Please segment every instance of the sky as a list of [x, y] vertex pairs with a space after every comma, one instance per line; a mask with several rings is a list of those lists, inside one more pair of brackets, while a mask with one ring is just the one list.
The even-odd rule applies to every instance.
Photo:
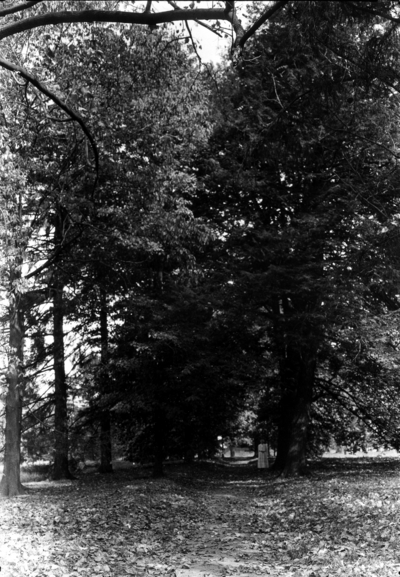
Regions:
[[210, 31], [198, 24], [193, 22], [188, 24], [192, 30], [193, 38], [199, 43], [198, 52], [203, 62], [206, 63], [211, 62], [216, 64], [222, 61], [224, 56], [230, 48], [232, 43], [232, 39], [231, 35], [221, 38], [214, 33]]
[[[197, 49], [202, 61], [205, 63], [211, 62], [215, 64], [222, 62], [224, 56], [231, 47], [232, 43], [232, 36], [231, 27], [227, 21], [221, 23], [226, 32], [226, 36], [221, 38], [217, 34], [198, 24], [191, 20], [188, 24], [195, 40], [199, 45]], [[195, 5], [196, 7], [207, 8], [220, 8], [224, 7], [225, 2], [212, 0], [203, 0]], [[153, 9], [157, 12], [172, 9], [167, 0], [153, 2]], [[188, 0], [184, 1], [177, 1], [176, 4], [181, 8], [189, 7], [191, 1]], [[177, 22], [175, 25], [178, 29], [182, 29], [186, 34], [186, 28], [184, 23]], [[239, 3], [241, 13], [248, 3], [245, 1]], [[135, 2], [136, 7], [142, 9], [141, 4], [145, 7], [146, 2]], [[205, 23], [211, 27], [214, 21], [210, 21]], [[244, 15], [241, 15], [242, 20]]]

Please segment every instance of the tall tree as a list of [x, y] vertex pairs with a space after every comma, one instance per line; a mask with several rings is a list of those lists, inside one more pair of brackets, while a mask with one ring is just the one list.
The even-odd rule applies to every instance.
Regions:
[[[76, 295], [68, 304], [76, 307], [76, 313], [70, 317], [90, 338], [90, 346], [98, 348], [102, 361], [95, 383], [107, 381], [108, 318], [103, 297], [108, 294], [115, 302], [134, 284], [150, 281], [150, 286], [159, 284], [166, 270], [178, 262], [188, 271], [193, 261], [192, 248], [209, 236], [207, 228], [194, 220], [187, 205], [197, 182], [188, 168], [192, 152], [198, 140], [204, 139], [208, 132], [209, 120], [202, 91], [206, 85], [195, 62], [183, 51], [178, 39], [163, 32], [155, 33], [122, 28], [117, 32], [100, 28], [88, 34], [89, 27], [82, 27], [80, 34], [72, 33], [73, 45], [63, 44], [45, 61], [50, 79], [61, 63], [66, 69], [60, 88], [66, 92], [77, 83], [81, 89], [74, 99], [74, 105], [87, 113], [102, 154], [99, 184], [94, 198], [90, 196], [91, 188], [87, 187], [82, 165], [86, 159], [85, 148], [67, 125], [52, 135], [52, 124], [46, 125], [49, 136], [53, 138], [53, 169], [47, 172], [49, 181], [55, 180], [54, 207], [50, 210], [49, 223], [54, 229], [61, 210], [65, 217], [61, 235], [52, 248], [53, 252], [63, 248], [53, 268], [53, 283], [58, 278]], [[104, 459], [110, 461], [109, 419], [106, 387], [96, 385], [95, 395], [103, 393], [97, 404], [97, 418], [103, 429]], [[82, 60], [72, 79], [67, 68], [76, 64], [77, 46]], [[64, 393], [62, 414], [66, 418], [66, 397]], [[88, 67], [97, 73], [90, 77], [86, 74]], [[40, 137], [44, 147], [47, 141], [43, 131]], [[106, 62], [115, 62], [109, 70], [105, 67]], [[139, 135], [136, 141], [131, 139], [132, 133]], [[148, 65], [143, 69], [143, 58]]]
[[[260, 3], [254, 2], [256, 9], [250, 11], [250, 24], [247, 30], [243, 28], [238, 12], [241, 3], [226, 1], [223, 8], [199, 8], [195, 6], [181, 9], [175, 2], [167, 2], [173, 9], [154, 13], [152, 1], [147, 2], [142, 12], [136, 12], [131, 5], [124, 5], [126, 11], [111, 9], [112, 3], [105, 1], [96, 2], [94, 10], [88, 10], [94, 3], [65, 1], [49, 5], [38, 0], [34, 0], [24, 3], [11, 4], [0, 11], [0, 17], [5, 22], [0, 29], [0, 41], [21, 33], [47, 26], [67, 23], [106, 22], [145, 25], [152, 29], [162, 24], [194, 21], [218, 34], [222, 33], [221, 22], [229, 22], [235, 35], [234, 46], [239, 49], [243, 48], [248, 40], [265, 24], [272, 20], [286, 8], [294, 3], [287, 0], [278, 0], [263, 8], [260, 13]], [[15, 59], [0, 59], [0, 66], [17, 73], [49, 97], [75, 121], [79, 123], [92, 145], [96, 159], [97, 155], [94, 141], [80, 115], [70, 107], [62, 97], [47, 87], [27, 70], [14, 63]], [[376, 16], [384, 22], [390, 22], [397, 26], [400, 21], [392, 12], [397, 2], [385, 0], [377, 10], [374, 2], [347, 2], [343, 9], [349, 17], [357, 16], [361, 13]], [[46, 48], [52, 50], [52, 41], [49, 37], [50, 43]], [[205, 21], [215, 21], [210, 27]], [[189, 29], [189, 35], [193, 42], [192, 34]], [[310, 7], [315, 3], [309, 2]]]
[[[34, 217], [34, 203], [30, 195], [32, 191], [27, 176], [27, 170], [18, 152], [18, 138], [23, 138], [24, 130], [17, 122], [13, 122], [14, 106], [5, 106], [3, 110], [3, 130], [0, 134], [0, 145], [2, 156], [2, 164], [0, 170], [0, 202], [2, 218], [0, 231], [2, 292], [8, 303], [7, 312], [3, 321], [7, 322], [8, 339], [6, 381], [6, 412], [4, 469], [0, 487], [2, 495], [13, 496], [22, 491], [19, 469], [20, 465], [20, 433], [22, 402], [24, 390], [24, 372], [23, 361], [25, 294], [30, 289], [30, 283], [23, 278], [23, 266], [29, 266], [29, 262], [33, 258], [30, 244], [32, 240], [32, 231], [30, 225]], [[3, 89], [13, 91], [12, 85], [5, 79]]]
[[[251, 305], [259, 309], [280, 376], [281, 412], [278, 440], [277, 466], [288, 476], [304, 471], [311, 404], [314, 398], [317, 372], [321, 361], [334, 340], [333, 333], [345, 320], [359, 316], [367, 305], [379, 267], [375, 246], [387, 226], [391, 227], [398, 209], [396, 153], [398, 100], [393, 91], [399, 73], [395, 59], [388, 58], [385, 68], [381, 69], [379, 52], [369, 48], [378, 44], [395, 54], [397, 49], [396, 26], [379, 27], [380, 19], [368, 14], [358, 20], [338, 3], [304, 3], [288, 5], [251, 46], [232, 83], [239, 88], [222, 101], [221, 115], [224, 120], [214, 142], [222, 144], [212, 149], [213, 157], [201, 167], [205, 178], [205, 192], [216, 191], [214, 213], [226, 229], [228, 254], [235, 264], [231, 282], [241, 285]], [[364, 268], [370, 258], [377, 269]], [[351, 282], [364, 294], [352, 290]], [[206, 177], [211, 168], [212, 178]]]
[[[111, 416], [109, 407], [105, 407], [100, 415], [100, 464], [99, 471], [102, 473], [109, 473], [113, 471], [112, 464], [112, 446], [111, 423]], [[102, 370], [100, 373], [100, 378], [105, 379], [109, 378], [107, 373], [109, 356], [109, 342], [108, 319], [108, 301], [105, 287], [100, 287], [100, 358]], [[99, 388], [105, 388], [104, 386]]]
[[[64, 297], [64, 276], [57, 264], [53, 269], [52, 281], [53, 305], [53, 347], [54, 369], [54, 426], [55, 430], [54, 459], [52, 475], [54, 479], [72, 478], [68, 463], [69, 448], [68, 437], [68, 399], [67, 382], [65, 368], [64, 320], [65, 316]], [[61, 246], [64, 238], [64, 231], [68, 218], [62, 207], [58, 205], [55, 212], [54, 235], [54, 243], [57, 247]]]

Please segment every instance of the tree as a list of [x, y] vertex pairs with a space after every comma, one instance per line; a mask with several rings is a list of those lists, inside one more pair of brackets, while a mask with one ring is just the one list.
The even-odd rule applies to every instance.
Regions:
[[[8, 302], [7, 312], [4, 320], [8, 323], [8, 335], [9, 339], [7, 353], [8, 366], [5, 374], [7, 385], [4, 470], [0, 488], [2, 494], [12, 496], [22, 491], [19, 469], [20, 463], [20, 429], [24, 380], [23, 354], [24, 342], [24, 318], [25, 310], [24, 295], [30, 287], [30, 283], [23, 278], [22, 267], [29, 262], [32, 257], [31, 243], [33, 234], [30, 225], [32, 217], [32, 198], [29, 193], [33, 192], [28, 182], [26, 168], [16, 149], [18, 140], [24, 132], [18, 124], [12, 122], [12, 106], [3, 108], [3, 131], [0, 135], [0, 145], [3, 159], [0, 176], [0, 202], [2, 217], [0, 236], [2, 251], [1, 263], [2, 291]], [[10, 85], [6, 80], [5, 86], [10, 89]]]
[[[64, 253], [61, 261], [64, 281], [76, 295], [69, 303], [77, 309], [69, 317], [87, 336], [86, 342], [91, 350], [98, 350], [101, 358], [93, 376], [91, 423], [96, 418], [109, 431], [108, 415], [113, 401], [106, 384], [110, 381], [108, 367], [109, 331], [116, 304], [105, 312], [104, 300], [119, 302], [134, 285], [150, 291], [163, 284], [162, 277], [173, 267], [181, 267], [183, 274], [188, 274], [194, 263], [193, 250], [210, 236], [207, 227], [194, 219], [188, 206], [197, 182], [188, 168], [197, 141], [205, 139], [210, 121], [204, 105], [206, 85], [197, 66], [180, 47], [179, 40], [164, 33], [130, 30], [121, 26], [117, 32], [100, 28], [92, 32], [85, 26], [80, 35], [73, 33], [74, 46], [62, 45], [53, 55], [49, 63], [49, 72], [76, 60], [76, 49], [81, 55], [73, 80], [67, 74], [61, 88], [67, 90], [71, 83], [79, 82], [80, 90], [74, 106], [95, 112], [91, 129], [97, 140], [104, 161], [99, 174], [99, 182], [95, 197], [82, 200], [74, 193], [63, 199], [64, 207], [81, 233], [69, 254]], [[79, 221], [79, 202], [86, 211], [86, 219]], [[101, 444], [109, 455], [110, 438]], [[91, 78], [86, 75], [88, 67], [96, 72]], [[108, 70], [104, 62], [114, 63]], [[131, 133], [139, 135], [132, 141]], [[148, 65], [143, 69], [143, 58]]]
[[[48, 11], [48, 6], [39, 0], [33, 0], [23, 3], [10, 5], [0, 11], [0, 15], [6, 22], [0, 29], [0, 41], [18, 34], [46, 26], [69, 23], [98, 22], [108, 22], [144, 25], [154, 28], [158, 25], [182, 21], [195, 21], [218, 33], [220, 22], [225, 21], [231, 25], [236, 37], [234, 45], [239, 48], [243, 48], [248, 40], [254, 35], [261, 26], [272, 19], [292, 2], [285, 0], [279, 0], [263, 8], [260, 15], [259, 9], [250, 11], [253, 20], [249, 28], [245, 31], [237, 14], [237, 4], [233, 1], [225, 2], [224, 8], [190, 8], [180, 9], [175, 2], [169, 2], [173, 10], [152, 13], [152, 2], [147, 2], [143, 12], [109, 10], [109, 2], [98, 2], [95, 10], [87, 10], [88, 2], [73, 3], [57, 2], [57, 10]], [[82, 118], [53, 91], [49, 90], [40, 80], [21, 67], [6, 59], [0, 59], [0, 66], [17, 73], [49, 97], [75, 121], [79, 123], [92, 145], [96, 162], [98, 164], [98, 156], [95, 143]], [[382, 20], [398, 25], [400, 20], [392, 14], [392, 8], [397, 4], [393, 1], [385, 0], [378, 11], [373, 2], [347, 2], [343, 10], [351, 17], [358, 14], [376, 15]], [[212, 28], [203, 21], [216, 21]], [[13, 22], [14, 14], [18, 14], [17, 20]], [[31, 16], [32, 11], [38, 11], [35, 15]], [[73, 4], [74, 10], [69, 10]], [[192, 35], [188, 27], [191, 40]], [[76, 5], [79, 9], [75, 10]]]
[[[68, 395], [65, 368], [64, 322], [65, 311], [64, 302], [64, 276], [59, 266], [53, 267], [52, 283], [53, 303], [53, 346], [54, 368], [54, 404], [55, 408], [54, 415], [55, 440], [54, 447], [54, 460], [52, 476], [57, 480], [65, 478], [71, 478], [68, 462], [69, 447], [68, 438], [68, 406], [67, 399]], [[68, 217], [62, 206], [57, 206], [55, 211], [54, 234], [54, 245], [57, 247], [61, 246], [64, 239], [64, 232]]]
[[182, 21], [192, 21], [201, 22], [205, 20], [220, 21], [225, 21], [231, 24], [236, 34], [236, 41], [239, 46], [243, 46], [248, 38], [252, 36], [259, 27], [284, 6], [287, 2], [275, 2], [265, 10], [253, 25], [245, 32], [237, 15], [235, 2], [224, 2], [224, 8], [191, 8], [181, 9], [173, 2], [169, 2], [173, 10], [158, 12], [152, 12], [152, 2], [148, 2], [142, 13], [129, 10], [124, 11], [108, 10], [107, 3], [98, 3], [99, 9], [93, 10], [86, 10], [92, 3], [80, 2], [78, 6], [79, 10], [73, 11], [63, 10], [63, 8], [70, 8], [71, 4], [63, 2], [58, 5], [59, 10], [46, 11], [47, 6], [42, 8], [41, 13], [34, 16], [28, 16], [24, 13], [29, 11], [41, 1], [21, 3], [2, 10], [0, 16], [6, 18], [10, 15], [23, 13], [24, 18], [19, 18], [18, 22], [4, 25], [0, 32], [0, 40], [25, 31], [39, 27], [66, 23], [101, 22], [108, 22], [143, 25], [154, 27], [160, 24]]
[[[318, 193], [321, 187], [334, 199], [337, 192], [335, 186], [340, 186], [348, 192], [354, 184], [355, 172], [351, 167], [352, 178], [343, 172], [341, 181], [336, 181], [334, 172], [325, 172], [323, 176], [314, 174], [303, 157], [306, 146], [313, 145], [313, 159], [318, 160], [318, 138], [310, 123], [310, 118], [318, 120], [318, 98], [313, 98], [309, 109], [301, 109], [307, 94], [315, 95], [316, 88], [328, 89], [324, 95], [326, 101], [338, 99], [340, 94], [346, 98], [345, 113], [334, 123], [330, 125], [330, 130], [338, 135], [345, 133], [343, 118], [352, 120], [351, 105], [354, 101], [363, 103], [362, 112], [373, 112], [373, 118], [377, 120], [379, 116], [374, 108], [374, 99], [384, 92], [379, 92], [381, 86], [396, 88], [396, 67], [393, 58], [388, 58], [387, 62], [382, 61], [382, 49], [391, 47], [399, 21], [392, 13], [394, 2], [382, 2], [378, 10], [372, 2], [362, 3], [353, 2], [339, 3], [329, 3], [329, 9], [339, 16], [339, 20], [349, 26], [343, 36], [338, 27], [326, 25], [318, 38], [320, 52], [315, 54], [308, 47], [304, 63], [297, 59], [296, 55], [285, 53], [289, 58], [289, 64], [275, 54], [266, 56], [266, 61], [272, 61], [275, 55], [283, 68], [275, 71], [277, 75], [272, 77], [274, 81], [278, 78], [279, 90], [278, 94], [274, 93], [274, 83], [269, 80], [269, 93], [274, 104], [258, 111], [261, 122], [267, 124], [271, 122], [270, 133], [274, 133], [275, 128], [283, 126], [287, 141], [284, 147], [281, 139], [273, 152], [277, 158], [281, 153], [286, 154], [289, 161], [286, 165], [281, 164], [269, 182], [276, 191], [274, 202], [276, 202], [274, 209], [268, 213], [267, 219], [272, 220], [277, 232], [285, 231], [285, 239], [281, 254], [285, 259], [289, 259], [290, 251], [294, 249], [295, 255], [291, 259], [296, 260], [303, 293], [296, 301], [293, 286], [285, 286], [283, 293], [275, 292], [275, 296], [270, 306], [271, 315], [268, 326], [272, 325], [276, 335], [275, 344], [276, 348], [286, 355], [282, 367], [282, 372], [289, 397], [293, 392], [290, 383], [294, 380], [298, 382], [303, 381], [304, 386], [296, 389], [296, 394], [303, 391], [298, 400], [307, 408], [310, 401], [310, 392], [314, 385], [317, 346], [319, 321], [322, 313], [320, 306], [322, 295], [327, 283], [327, 278], [320, 285], [321, 271], [326, 271], [320, 261], [324, 259], [324, 252], [316, 248], [320, 263], [311, 262], [306, 250], [307, 246], [302, 233], [311, 223], [315, 233], [323, 221], [318, 214], [316, 218], [312, 210], [303, 211], [302, 203], [295, 200], [292, 188], [296, 187], [306, 193], [307, 202], [313, 204], [313, 195]], [[140, 13], [129, 11], [114, 11], [109, 9], [109, 3], [98, 2], [95, 10], [87, 10], [87, 2], [71, 4], [67, 2], [52, 4], [32, 1], [21, 4], [6, 4], [0, 12], [0, 17], [5, 18], [5, 24], [0, 30], [0, 38], [4, 43], [7, 54], [0, 61], [0, 66], [6, 70], [14, 72], [28, 84], [36, 88], [32, 100], [27, 102], [32, 113], [47, 109], [54, 117], [58, 126], [62, 125], [67, 118], [71, 119], [80, 126], [92, 149], [92, 154], [72, 130], [66, 132], [69, 138], [73, 135], [74, 145], [70, 155], [64, 155], [60, 141], [55, 138], [55, 131], [51, 131], [50, 148], [57, 142], [59, 146], [57, 154], [65, 163], [56, 183], [58, 192], [65, 190], [63, 178], [77, 159], [74, 175], [79, 183], [76, 188], [69, 175], [66, 190], [71, 193], [85, 187], [91, 182], [91, 192], [95, 190], [100, 177], [101, 165], [97, 140], [93, 135], [97, 131], [97, 136], [101, 131], [101, 116], [98, 108], [91, 109], [90, 104], [91, 96], [87, 92], [82, 99], [73, 83], [69, 87], [72, 95], [73, 105], [67, 99], [57, 84], [60, 72], [54, 67], [48, 66], [47, 72], [50, 72], [44, 82], [41, 75], [44, 71], [43, 63], [52, 60], [56, 45], [53, 35], [42, 31], [45, 26], [67, 23], [120, 22], [150, 26], [156, 26], [161, 23], [196, 20], [216, 20], [230, 22], [235, 30], [237, 46], [243, 47], [249, 38], [253, 37], [256, 31], [265, 23], [268, 27], [268, 33], [276, 31], [287, 24], [288, 35], [285, 40], [295, 38], [294, 44], [303, 48], [306, 42], [296, 36], [296, 29], [291, 27], [292, 23], [291, 18], [297, 6], [294, 2], [276, 2], [262, 10], [261, 15], [256, 9], [251, 18], [252, 23], [246, 33], [243, 29], [236, 14], [234, 2], [225, 2], [225, 8], [180, 9], [171, 2], [173, 10], [157, 13], [152, 12], [152, 3], [148, 2], [144, 11]], [[344, 138], [337, 138], [335, 142], [349, 148], [351, 161], [359, 156], [361, 164], [368, 167], [371, 182], [374, 163], [378, 162], [379, 174], [384, 174], [385, 165], [379, 165], [381, 158], [377, 151], [372, 153], [360, 144], [368, 142], [370, 130], [375, 135], [374, 126], [368, 125], [364, 134], [358, 134], [358, 146], [353, 146]], [[16, 320], [15, 312], [25, 280], [21, 278], [21, 260], [14, 260], [9, 295], [12, 306], [10, 310], [10, 319]], [[75, 217], [79, 213], [78, 223], [80, 232], [82, 223], [90, 211], [90, 206], [86, 205], [87, 195], [76, 194], [69, 206], [68, 199], [63, 198], [63, 207]], [[54, 248], [45, 263], [29, 273], [28, 278], [32, 279], [47, 268], [51, 267], [65, 250], [67, 244], [73, 244], [76, 239], [72, 236], [67, 243], [65, 237], [59, 246]], [[190, 187], [189, 183], [194, 181], [188, 171], [172, 171], [168, 173], [168, 186], [163, 185], [167, 189]], [[315, 24], [323, 11], [322, 3], [307, 2], [304, 13], [311, 24]], [[10, 378], [9, 384], [10, 396], [9, 426], [10, 438], [12, 429], [14, 439], [18, 438], [17, 432], [18, 422], [11, 419], [13, 398], [13, 392], [18, 382]], [[286, 348], [288, 338], [294, 342], [299, 335], [297, 330], [300, 325], [304, 328], [302, 333], [308, 345], [301, 352], [297, 346]], [[354, 222], [350, 220], [343, 220], [348, 228], [366, 228], [365, 221], [367, 212], [364, 207]], [[19, 62], [19, 54], [24, 60], [27, 50], [22, 49], [23, 43], [29, 36], [29, 41], [24, 47], [37, 43], [37, 50], [25, 60], [26, 67], [22, 67]], [[330, 239], [328, 235], [324, 237], [325, 249], [332, 258], [335, 252], [332, 247], [336, 242], [336, 251], [344, 245]], [[323, 69], [332, 75], [329, 80], [320, 78], [312, 62], [324, 63]], [[348, 78], [346, 65], [350, 71], [362, 70], [354, 76], [361, 85], [355, 85], [356, 99], [350, 87], [353, 80]], [[63, 28], [57, 28], [59, 42], [57, 46], [63, 46], [70, 33]], [[74, 64], [79, 62], [71, 44], [65, 50], [73, 69]], [[146, 225], [154, 229], [155, 216], [160, 214], [165, 209], [156, 203], [157, 208]], [[11, 332], [13, 336], [13, 349], [19, 350], [21, 343], [14, 342], [14, 336], [21, 333], [15, 322], [13, 327], [17, 329]], [[167, 150], [169, 156], [177, 142], [175, 133], [170, 138]], [[251, 137], [253, 117], [249, 123], [244, 122], [243, 132]], [[305, 119], [308, 123], [306, 138], [302, 140], [302, 135], [299, 129]], [[165, 183], [163, 171], [159, 170], [153, 184], [158, 180], [158, 184]], [[153, 251], [154, 263], [157, 255], [157, 243], [147, 242], [148, 246]], [[12, 493], [18, 491], [18, 478], [14, 475], [13, 488], [5, 490]], [[46, 202], [51, 186], [40, 197], [39, 206]], [[152, 270], [153, 280], [162, 278], [163, 270]], [[256, 83], [249, 81], [248, 86], [248, 101], [251, 102], [251, 93]], [[307, 35], [313, 31], [312, 26], [304, 27], [303, 21], [298, 24]], [[262, 142], [258, 135], [247, 152], [253, 154], [256, 143]], [[279, 50], [283, 44], [272, 37], [271, 46]], [[91, 53], [95, 63], [93, 70], [101, 60], [95, 50]], [[283, 286], [286, 279], [286, 272], [282, 268], [278, 271]], [[17, 242], [23, 251], [27, 248], [26, 239], [22, 236], [22, 240]], [[314, 83], [311, 92], [304, 91], [304, 85], [308, 82]], [[282, 185], [281, 178], [284, 170], [288, 171], [289, 178]], [[185, 214], [185, 198], [176, 211]], [[76, 112], [76, 108], [83, 100], [83, 116]], [[291, 111], [299, 105], [300, 117], [296, 118]], [[309, 187], [305, 186], [305, 175], [306, 170], [311, 179]], [[138, 170], [139, 164], [137, 158], [130, 164], [134, 170]], [[311, 280], [314, 284], [313, 295], [311, 299], [308, 289]], [[391, 149], [391, 143], [384, 139], [384, 147], [380, 147], [381, 153], [385, 147]], [[327, 34], [330, 44], [326, 47], [322, 33]], [[258, 228], [250, 237], [257, 241], [259, 232]], [[376, 78], [385, 80], [380, 85], [376, 92]], [[302, 419], [298, 419], [299, 430], [304, 430], [308, 427], [301, 425]], [[9, 121], [11, 106], [7, 107], [6, 121]], [[337, 87], [339, 82], [344, 83], [345, 87], [342, 92]], [[284, 107], [279, 103], [281, 92], [285, 101]], [[19, 122], [17, 112], [13, 111], [15, 123]], [[113, 195], [112, 187], [103, 189], [111, 194], [111, 200]], [[8, 137], [5, 130], [1, 137], [5, 142]], [[112, 165], [109, 154], [109, 163], [104, 172], [108, 171]], [[319, 235], [310, 233], [313, 243]], [[280, 314], [280, 303], [283, 303], [284, 315]], [[307, 307], [311, 307], [314, 317], [310, 317]], [[342, 154], [341, 158], [343, 166], [346, 160], [346, 155]], [[167, 217], [164, 222], [169, 226], [172, 220]], [[280, 185], [284, 190], [283, 197], [279, 195]], [[123, 214], [125, 206], [119, 205], [119, 211]], [[86, 180], [78, 171], [84, 171], [87, 176]], [[288, 227], [284, 221], [288, 219], [292, 221]], [[376, 221], [381, 225], [382, 221], [375, 215]], [[330, 242], [334, 242], [328, 251], [326, 248]], [[330, 226], [331, 222], [328, 218], [324, 223]], [[143, 62], [146, 62], [147, 51], [143, 56]], [[333, 167], [332, 154], [328, 159]], [[11, 370], [9, 374], [18, 374], [18, 371]], [[379, 26], [383, 26], [383, 33], [379, 33]], [[240, 218], [246, 212], [240, 209]], [[45, 95], [44, 99], [38, 98], [38, 94]], [[16, 42], [17, 35], [21, 38], [21, 42]], [[294, 204], [294, 214], [289, 208]], [[7, 156], [8, 152], [5, 147], [3, 154]], [[49, 106], [49, 101], [54, 103], [55, 107]], [[358, 29], [358, 20], [363, 23]], [[386, 103], [390, 102], [387, 92]], [[181, 142], [180, 151], [185, 149]], [[307, 411], [301, 411], [304, 418]], [[38, 48], [38, 38], [42, 39]], [[339, 56], [334, 53], [339, 48]], [[42, 158], [38, 164], [44, 165]], [[214, 30], [218, 32], [218, 23]], [[322, 123], [318, 121], [317, 125], [321, 127]], [[10, 171], [10, 183], [13, 178]], [[264, 233], [261, 226], [261, 238]], [[251, 65], [246, 68], [251, 72]], [[381, 117], [386, 122], [385, 114]], [[333, 151], [338, 152], [338, 145]], [[289, 165], [294, 162], [294, 169]], [[118, 201], [118, 194], [113, 200]], [[32, 167], [31, 174], [36, 173]], [[364, 178], [366, 173], [360, 171]], [[11, 148], [15, 144], [11, 140]], [[192, 38], [189, 30], [188, 37]], [[308, 362], [303, 361], [307, 356]], [[282, 348], [282, 334], [284, 343]], [[300, 436], [304, 440], [305, 434]], [[338, 205], [341, 198], [339, 194]], [[342, 243], [348, 241], [341, 239]], [[304, 442], [299, 443], [304, 447]], [[292, 240], [295, 246], [291, 246]]]
[[343, 6], [333, 3], [304, 3], [288, 6], [250, 46], [226, 97], [222, 91], [221, 115], [224, 121], [216, 133], [210, 159], [202, 168], [207, 197], [211, 189], [216, 203], [213, 209], [226, 231], [228, 256], [235, 263], [231, 281], [241, 287], [265, 328], [267, 345], [272, 349], [280, 379], [281, 403], [276, 466], [284, 470], [284, 475], [295, 475], [304, 471], [311, 405], [316, 391], [316, 378], [329, 349], [336, 346], [335, 332], [343, 324], [361, 316], [372, 302], [375, 279], [385, 272], [381, 254], [376, 253], [376, 246], [384, 237], [385, 227], [392, 227], [398, 210], [396, 154], [398, 101], [392, 90], [399, 72], [391, 57], [381, 76], [378, 52], [370, 49], [377, 44], [396, 54], [396, 30], [389, 23], [386, 31], [373, 26], [381, 19], [360, 13], [361, 21], [349, 19]]

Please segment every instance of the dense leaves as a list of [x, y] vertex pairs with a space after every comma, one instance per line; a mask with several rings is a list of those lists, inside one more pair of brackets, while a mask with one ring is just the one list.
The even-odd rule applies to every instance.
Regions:
[[[398, 201], [397, 133], [398, 99], [385, 73], [378, 75], [373, 53], [366, 59], [367, 46], [378, 42], [397, 55], [397, 30], [373, 24], [370, 16], [353, 21], [338, 3], [298, 3], [289, 6], [271, 23], [267, 31], [252, 42], [247, 56], [239, 63], [234, 92], [228, 78], [219, 96], [222, 119], [207, 150], [212, 155], [198, 163], [204, 186], [204, 206], [199, 196], [199, 206], [219, 223], [225, 238], [227, 268], [245, 303], [243, 309], [264, 332], [265, 361], [273, 364], [270, 381], [280, 388], [280, 408], [278, 414], [278, 464], [289, 474], [298, 473], [303, 467], [311, 403], [323, 399], [313, 416], [327, 415], [324, 406], [338, 402], [383, 434], [394, 419], [392, 400], [397, 394], [397, 387], [371, 340], [356, 353], [368, 312], [374, 315], [399, 307], [396, 292], [397, 262], [386, 249], [386, 237], [397, 227]], [[397, 430], [391, 427], [391, 442], [397, 442]], [[365, 394], [354, 386], [358, 379]], [[214, 202], [205, 204], [210, 194]]]
[[[245, 437], [250, 444], [265, 435], [278, 451], [275, 466], [291, 476], [304, 472], [307, 458], [335, 442], [355, 449], [369, 445], [399, 446], [396, 314], [398, 307], [398, 43], [397, 18], [391, 14], [392, 2], [382, 2], [380, 11], [371, 3], [306, 2], [251, 3], [247, 16], [256, 25], [245, 35], [232, 2], [226, 3], [222, 18], [234, 26], [237, 46], [248, 45], [233, 66], [214, 70], [199, 64], [189, 27], [186, 38], [169, 27], [153, 27], [171, 16], [153, 14], [151, 1], [143, 12], [116, 12], [113, 2], [95, 2], [95, 12], [85, 12], [89, 3], [60, 2], [50, 16], [48, 3], [34, 2], [0, 13], [9, 24], [0, 29], [0, 38], [9, 37], [1, 66], [21, 76], [16, 84], [9, 75], [4, 85], [4, 132], [0, 136], [4, 166], [1, 189], [4, 294], [8, 299], [9, 346], [7, 443], [5, 480], [10, 476], [10, 456], [13, 452], [14, 488], [3, 492], [18, 493], [19, 410], [24, 393], [25, 450], [32, 456], [50, 452], [55, 437], [55, 461], [62, 459], [67, 476], [68, 426], [73, 421], [74, 453], [84, 458], [86, 441], [95, 451], [98, 428], [110, 462], [112, 435], [118, 454], [142, 461], [152, 460], [159, 475], [166, 456], [193, 459], [195, 455], [212, 455], [219, 440]], [[196, 13], [170, 4], [175, 20]], [[215, 19], [219, 9], [210, 8], [208, 18]], [[153, 24], [149, 29], [127, 24]], [[64, 374], [68, 354], [70, 375]], [[54, 368], [54, 379], [45, 375]]]

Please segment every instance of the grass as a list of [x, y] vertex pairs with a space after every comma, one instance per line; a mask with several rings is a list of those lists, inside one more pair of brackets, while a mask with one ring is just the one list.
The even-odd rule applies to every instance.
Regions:
[[21, 465], [21, 482], [23, 483], [38, 482], [46, 480], [49, 477], [51, 465], [47, 462], [39, 462], [35, 463], [29, 463]]
[[[41, 461], [34, 463], [23, 463], [20, 470], [21, 480], [22, 483], [38, 482], [46, 480], [49, 477], [51, 465], [45, 461]], [[1, 463], [0, 468], [0, 477], [3, 472], [3, 466]]]

